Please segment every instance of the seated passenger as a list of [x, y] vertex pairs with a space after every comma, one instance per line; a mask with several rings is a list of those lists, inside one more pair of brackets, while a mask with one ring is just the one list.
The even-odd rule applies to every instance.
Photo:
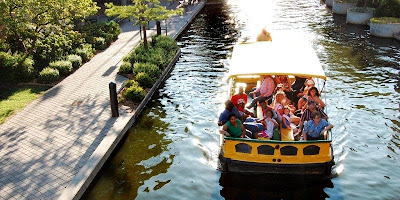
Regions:
[[282, 89], [286, 94], [286, 92], [290, 92], [291, 91], [291, 87], [292, 83], [291, 83], [289, 78], [287, 77], [289, 76], [281, 75], [276, 75], [274, 79], [276, 84], [276, 85], [281, 84], [282, 84]]
[[311, 87], [308, 91], [308, 99], [306, 100], [310, 101], [312, 100], [316, 102], [317, 103], [317, 107], [319, 108], [323, 108], [325, 107], [325, 103], [320, 99], [320, 94], [317, 88], [315, 87]]
[[299, 132], [301, 132], [303, 127], [304, 123], [311, 120], [311, 113], [316, 112], [316, 111], [319, 112], [321, 117], [326, 120], [328, 119], [328, 117], [324, 112], [324, 111], [316, 106], [316, 102], [312, 100], [307, 102], [307, 107], [303, 113], [301, 117], [301, 119], [299, 125]]
[[298, 130], [295, 124], [290, 122], [290, 118], [292, 114], [290, 114], [290, 112], [289, 107], [285, 106], [284, 108], [284, 112], [282, 120], [282, 128], [289, 129], [293, 129], [293, 135], [297, 135]]
[[290, 114], [290, 122], [296, 124], [294, 125], [298, 125], [300, 122], [300, 120], [302, 119], [294, 114], [296, 112], [296, 108], [292, 105], [289, 99], [286, 98], [282, 100], [282, 104], [285, 108], [287, 106], [289, 108], [291, 116]]
[[254, 98], [249, 106], [246, 107], [249, 109], [256, 106], [258, 101], [264, 109], [266, 107], [265, 102], [267, 100], [271, 98], [274, 90], [275, 88], [275, 84], [271, 76], [268, 75], [263, 77], [263, 80], [260, 87], [258, 88], [253, 92], [251, 92], [252, 99], [253, 98]]
[[284, 113], [283, 112], [283, 107], [282, 102], [285, 98], [286, 100], [285, 93], [281, 91], [278, 91], [275, 96], [273, 104], [273, 108], [275, 112], [276, 112], [278, 116], [277, 115], [278, 119], [278, 122], [280, 122], [282, 121], [282, 117]]
[[312, 120], [308, 121], [305, 125], [303, 132], [303, 139], [306, 140], [321, 140], [325, 139], [323, 135], [324, 133], [334, 127], [333, 126], [333, 125], [329, 123], [324, 119], [321, 119], [321, 115], [318, 111], [314, 112], [311, 115]]
[[315, 82], [310, 78], [305, 82], [305, 87], [303, 93], [300, 95], [301, 97], [298, 102], [298, 109], [304, 110], [305, 108], [304, 106], [306, 105], [308, 98], [308, 93], [311, 88], [315, 86]]
[[263, 131], [262, 131], [259, 133], [259, 137], [268, 138], [272, 139], [273, 135], [274, 127], [278, 126], [277, 120], [273, 119], [273, 114], [272, 110], [267, 110], [266, 113], [266, 118], [263, 120], [262, 121], [263, 124], [266, 129]]
[[[225, 135], [227, 136], [239, 138], [239, 137], [241, 138], [245, 137], [246, 133], [246, 129], [245, 128], [240, 120], [236, 118], [236, 115], [232, 114], [228, 115], [229, 121], [224, 124], [222, 130], [220, 130], [220, 133]], [[250, 135], [252, 134], [250, 133], [249, 133]]]
[[287, 98], [291, 100], [293, 102], [298, 102], [301, 95], [302, 97], [305, 85], [305, 81], [308, 79], [299, 77], [296, 76], [295, 78], [295, 82], [291, 85], [291, 91], [289, 92], [285, 92]]
[[245, 109], [245, 105], [247, 104], [247, 98], [248, 98], [246, 93], [244, 93], [244, 91], [243, 87], [239, 87], [238, 90], [238, 94], [233, 95], [231, 98], [232, 103], [235, 105], [239, 112], [243, 117], [244, 113], [245, 115], [254, 117], [254, 114]]
[[270, 33], [264, 28], [263, 27], [262, 31], [257, 37], [256, 41], [272, 41], [272, 38]]
[[241, 117], [240, 112], [239, 114], [238, 110], [230, 100], [227, 100], [225, 103], [225, 110], [221, 113], [219, 117], [218, 124], [220, 126], [224, 125], [228, 120], [229, 122], [229, 116], [230, 114], [234, 114], [238, 119]]

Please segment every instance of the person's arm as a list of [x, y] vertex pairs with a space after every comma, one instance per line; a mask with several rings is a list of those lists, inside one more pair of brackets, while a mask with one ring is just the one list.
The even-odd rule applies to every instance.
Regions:
[[307, 137], [308, 129], [307, 124], [304, 128], [304, 130], [302, 132], [303, 140], [307, 141]]
[[227, 127], [225, 124], [222, 128], [222, 130], [220, 130], [220, 133], [227, 136], [231, 136], [230, 135], [227, 131]]
[[278, 126], [278, 124], [275, 119], [271, 119], [271, 120], [274, 124], [274, 126]]
[[243, 124], [241, 124], [242, 133], [243, 134], [239, 137], [244, 138], [245, 134], [246, 134], [246, 130]]
[[325, 103], [318, 97], [315, 98], [317, 99], [315, 99], [318, 104], [318, 107], [321, 108], [325, 107]]

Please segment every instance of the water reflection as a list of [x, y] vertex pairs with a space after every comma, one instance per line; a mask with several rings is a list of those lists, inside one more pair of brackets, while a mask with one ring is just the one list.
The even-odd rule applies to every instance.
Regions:
[[333, 183], [329, 180], [305, 180], [304, 177], [296, 179], [290, 176], [286, 177], [278, 176], [269, 176], [245, 174], [227, 173], [222, 173], [219, 182], [223, 188], [220, 192], [221, 196], [229, 200], [241, 200], [276, 199], [324, 199], [329, 197], [324, 191], [325, 188], [333, 188]]
[[[175, 155], [163, 155], [171, 141], [165, 137], [165, 133], [170, 125], [162, 120], [165, 116], [165, 112], [158, 101], [152, 103], [144, 110], [142, 115], [138, 119], [137, 123], [132, 127], [118, 150], [116, 148], [116, 153], [112, 155], [105, 165], [100, 173], [102, 174], [95, 182], [96, 184], [92, 185], [88, 193], [81, 199], [131, 199], [136, 197], [138, 192], [137, 188], [141, 187], [145, 181], [161, 173], [166, 173], [173, 161]], [[157, 184], [151, 189], [156, 190], [161, 188], [166, 184], [170, 182], [170, 180], [161, 181], [157, 180]], [[148, 186], [143, 191], [149, 191]]]

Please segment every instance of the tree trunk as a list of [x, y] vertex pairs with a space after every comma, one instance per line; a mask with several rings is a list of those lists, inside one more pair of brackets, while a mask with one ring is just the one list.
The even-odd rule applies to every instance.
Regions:
[[364, 0], [363, 12], [366, 12], [367, 2], [369, 0]]
[[143, 35], [143, 39], [144, 47], [147, 51], [148, 48], [148, 45], [146, 31], [146, 26], [142, 24]]

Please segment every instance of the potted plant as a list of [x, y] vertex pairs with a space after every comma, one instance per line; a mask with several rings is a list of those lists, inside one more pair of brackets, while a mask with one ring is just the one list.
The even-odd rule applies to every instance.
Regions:
[[362, 2], [363, 6], [361, 7], [357, 7], [349, 8], [347, 11], [346, 22], [352, 24], [354, 24], [365, 25], [369, 23], [371, 18], [374, 16], [375, 9], [371, 7], [367, 7], [368, 3], [373, 4], [374, 2], [375, 1], [370, 2], [367, 0], [362, 1], [359, 2], [360, 5]]
[[376, 9], [376, 16], [378, 17], [372, 18], [371, 17], [370, 24], [370, 33], [375, 36], [381, 37], [392, 38], [396, 36], [397, 37], [400, 32], [400, 2], [396, 0], [380, 0], [377, 8]]
[[357, 6], [357, 2], [353, 0], [341, 0], [337, 1], [334, 1], [333, 4], [332, 8], [332, 12], [336, 14], [346, 15], [349, 8], [352, 8]]

